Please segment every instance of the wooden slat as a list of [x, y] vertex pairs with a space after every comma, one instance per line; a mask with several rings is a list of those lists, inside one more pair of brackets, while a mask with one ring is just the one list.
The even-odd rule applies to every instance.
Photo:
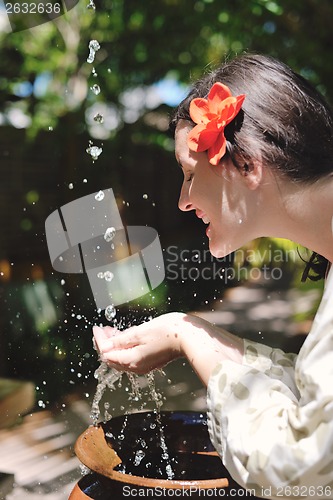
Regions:
[[[54, 415], [50, 412], [45, 410], [24, 417], [21, 424], [9, 429], [0, 430], [0, 471], [15, 474], [15, 489], [6, 496], [6, 500], [41, 500], [67, 500], [76, 482], [81, 476], [80, 462], [74, 454], [73, 447], [77, 436], [73, 428], [69, 428], [68, 415]], [[0, 500], [4, 498], [0, 489]], [[82, 422], [83, 427], [86, 422]]]
[[13, 380], [0, 378], [0, 428], [2, 428], [13, 424], [18, 419], [18, 415], [23, 414], [31, 410], [35, 402], [35, 390], [34, 385], [30, 382], [24, 382]]

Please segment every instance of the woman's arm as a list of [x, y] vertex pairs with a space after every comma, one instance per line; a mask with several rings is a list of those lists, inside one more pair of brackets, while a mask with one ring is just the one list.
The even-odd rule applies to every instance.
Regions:
[[115, 368], [122, 371], [131, 371], [138, 374], [144, 374], [155, 368], [160, 368], [174, 359], [184, 356], [188, 359], [194, 369], [204, 384], [207, 385], [212, 371], [216, 364], [224, 359], [242, 363], [243, 353], [243, 340], [221, 328], [215, 326], [203, 319], [196, 316], [179, 313], [169, 313], [137, 326], [132, 327], [123, 332], [111, 327], [94, 327], [93, 331], [95, 340], [102, 359]]

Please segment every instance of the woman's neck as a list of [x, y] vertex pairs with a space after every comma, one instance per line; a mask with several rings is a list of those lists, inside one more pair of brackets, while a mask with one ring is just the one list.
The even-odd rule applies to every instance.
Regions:
[[308, 186], [303, 184], [293, 183], [288, 180], [283, 181], [279, 180], [272, 189], [276, 189], [275, 198], [279, 201], [275, 204], [271, 203], [273, 193], [268, 191], [266, 194], [271, 213], [270, 216], [266, 213], [267, 224], [264, 230], [266, 232], [265, 236], [271, 236], [284, 238], [292, 240], [309, 249], [318, 253], [333, 263], [333, 234], [332, 230], [333, 204], [333, 177], [329, 177]]

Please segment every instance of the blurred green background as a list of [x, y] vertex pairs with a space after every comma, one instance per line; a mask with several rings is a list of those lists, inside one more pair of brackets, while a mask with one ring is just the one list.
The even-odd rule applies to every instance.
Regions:
[[[94, 382], [93, 374], [98, 362], [91, 342], [91, 325], [106, 319], [96, 310], [86, 275], [62, 275], [51, 269], [43, 226], [48, 215], [63, 204], [101, 189], [113, 188], [125, 224], [152, 226], [158, 230], [163, 248], [175, 247], [179, 253], [184, 249], [199, 253], [207, 249], [203, 228], [194, 215], [181, 213], [176, 206], [182, 178], [173, 156], [173, 139], [168, 132], [168, 121], [173, 108], [185, 94], [189, 84], [203, 73], [226, 59], [244, 51], [265, 53], [278, 57], [315, 84], [329, 101], [333, 103], [333, 2], [327, 0], [96, 0], [96, 10], [87, 8], [88, 0], [80, 0], [77, 6], [59, 19], [28, 30], [11, 33], [0, 9], [0, 176], [0, 288], [1, 300], [0, 323], [0, 376], [34, 380], [42, 408], [74, 390], [84, 391]], [[234, 280], [213, 282], [202, 279], [174, 279], [167, 274], [165, 282], [150, 295], [120, 308], [117, 319], [125, 326], [166, 311], [209, 309], [213, 301], [223, 297], [226, 289], [237, 284]], [[278, 286], [289, 287], [299, 281], [301, 262], [298, 258], [283, 269], [285, 279]], [[251, 249], [257, 250], [273, 244], [277, 248], [296, 248], [285, 242], [260, 241], [252, 244]], [[87, 62], [89, 41], [96, 39], [101, 46], [92, 65]], [[86, 151], [91, 144], [104, 150], [95, 163]], [[104, 115], [103, 124], [93, 120], [97, 113]], [[102, 89], [97, 96], [91, 89], [95, 84]]]

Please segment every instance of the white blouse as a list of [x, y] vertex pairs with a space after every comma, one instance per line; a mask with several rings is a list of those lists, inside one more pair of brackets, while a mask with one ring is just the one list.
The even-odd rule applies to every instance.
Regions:
[[333, 266], [328, 275], [322, 300], [311, 329], [298, 355], [291, 354], [245, 339], [243, 364], [225, 360], [216, 366], [210, 378], [208, 388], [208, 427], [211, 439], [229, 473], [242, 487], [255, 491], [256, 496], [278, 500], [296, 498], [317, 500], [333, 498]]

